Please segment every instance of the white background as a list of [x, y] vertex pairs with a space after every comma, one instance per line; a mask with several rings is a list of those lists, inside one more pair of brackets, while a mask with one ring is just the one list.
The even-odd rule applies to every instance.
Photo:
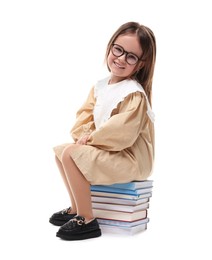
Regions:
[[[211, 162], [212, 128], [211, 123], [211, 69], [212, 51], [210, 1], [152, 1], [133, 0], [127, 1], [43, 1], [13, 1], [0, 1], [0, 157], [0, 186], [0, 218], [1, 259], [115, 259], [158, 259], [211, 259], [211, 205], [211, 177], [212, 171]], [[103, 64], [107, 42], [116, 29], [124, 22], [137, 21], [149, 27], [154, 31], [157, 41], [157, 59], [153, 90], [153, 109], [156, 115], [156, 153], [155, 168], [152, 177], [154, 181], [154, 191], [150, 205], [148, 230], [132, 237], [108, 235], [95, 239], [77, 242], [67, 242], [54, 237], [58, 228], [50, 225], [47, 220], [53, 212], [69, 205], [69, 200], [55, 164], [52, 147], [70, 140], [69, 131], [74, 121], [76, 111], [84, 101], [93, 83], [107, 72]]]

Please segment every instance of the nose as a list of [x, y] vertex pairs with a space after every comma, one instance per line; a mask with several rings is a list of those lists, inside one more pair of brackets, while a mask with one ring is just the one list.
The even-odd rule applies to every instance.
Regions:
[[124, 51], [122, 55], [117, 58], [120, 60], [126, 62], [126, 57], [127, 53], [125, 52]]

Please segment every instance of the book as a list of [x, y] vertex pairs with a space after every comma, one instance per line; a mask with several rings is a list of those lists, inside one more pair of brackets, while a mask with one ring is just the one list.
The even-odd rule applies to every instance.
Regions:
[[147, 197], [136, 199], [138, 200], [133, 199], [129, 199], [109, 197], [95, 196], [91, 196], [91, 198], [92, 202], [105, 203], [113, 204], [124, 205], [131, 205], [133, 206], [148, 202], [149, 202], [150, 196], [151, 198], [151, 193], [147, 193], [146, 196]]
[[120, 227], [118, 226], [116, 227], [108, 225], [100, 225], [102, 233], [118, 234], [127, 235], [133, 235], [139, 232], [145, 231], [147, 228], [147, 223], [143, 224], [131, 227]]
[[127, 212], [111, 210], [101, 209], [93, 209], [93, 211], [95, 218], [110, 219], [124, 221], [134, 221], [139, 219], [143, 219], [147, 217], [147, 210], [141, 210], [133, 212]]
[[133, 190], [124, 189], [111, 187], [112, 186], [95, 185], [97, 186], [91, 186], [91, 191], [95, 191], [108, 192], [122, 194], [133, 195], [137, 195], [137, 196], [141, 194], [147, 193], [152, 191], [152, 187], [148, 188], [144, 188]]
[[120, 234], [133, 234], [147, 229], [147, 223], [149, 222], [149, 218], [147, 217], [149, 205], [149, 201], [152, 195], [153, 181], [151, 180], [145, 181], [133, 181], [135, 182], [107, 185], [91, 185], [91, 195], [92, 205], [94, 216], [98, 221], [103, 232], [115, 233]]
[[93, 196], [108, 197], [119, 198], [130, 199], [135, 200], [143, 198], [147, 196], [150, 196], [148, 195], [152, 192], [148, 192], [141, 194], [132, 194], [134, 195], [129, 194], [125, 194], [113, 192], [109, 192], [97, 191], [91, 191], [91, 195]]
[[144, 188], [152, 188], [153, 186], [153, 180], [147, 180], [143, 181], [135, 181], [127, 183], [120, 183], [109, 185], [93, 185], [95, 186], [108, 187], [108, 186], [112, 188], [125, 189], [132, 190]]
[[102, 219], [98, 218], [97, 220], [100, 225], [106, 225], [123, 227], [127, 227], [129, 228], [135, 226], [144, 224], [149, 222], [149, 218], [147, 218], [143, 219], [129, 222], [116, 220]]
[[92, 202], [92, 205], [93, 209], [100, 209], [111, 210], [118, 211], [129, 212], [133, 212], [141, 210], [147, 209], [149, 208], [149, 204], [148, 202], [133, 206], [131, 205], [120, 205], [116, 204], [102, 203], [96, 203]]

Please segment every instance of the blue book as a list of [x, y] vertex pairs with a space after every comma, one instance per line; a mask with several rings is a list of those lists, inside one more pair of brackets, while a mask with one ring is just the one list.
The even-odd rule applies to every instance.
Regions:
[[91, 188], [91, 191], [105, 192], [110, 193], [124, 194], [133, 195], [138, 195], [151, 192], [152, 191], [152, 187], [146, 188], [137, 189], [133, 190], [120, 188], [110, 187], [112, 186], [95, 185], [91, 185], [90, 190]]
[[[153, 180], [145, 180], [143, 181], [135, 181], [127, 183], [120, 183], [109, 185], [111, 187], [115, 188], [128, 189], [133, 190], [143, 188], [148, 188], [153, 187]], [[101, 186], [105, 186], [107, 185], [103, 185]]]
[[[152, 188], [153, 186], [153, 180], [146, 180], [144, 181], [135, 181], [127, 183], [120, 183], [109, 185], [91, 185], [91, 191], [104, 191], [115, 192], [117, 188], [118, 189], [118, 193], [122, 193], [121, 190], [134, 190], [132, 191], [139, 189], [148, 188]], [[142, 190], [141, 192], [143, 193]]]

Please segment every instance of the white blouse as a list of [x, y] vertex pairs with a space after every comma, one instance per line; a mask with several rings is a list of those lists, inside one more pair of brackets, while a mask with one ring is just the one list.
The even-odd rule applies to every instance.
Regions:
[[144, 93], [147, 103], [147, 113], [152, 122], [154, 122], [154, 117], [155, 117], [145, 92], [142, 86], [136, 81], [131, 79], [127, 79], [114, 84], [108, 84], [111, 77], [107, 77], [97, 82], [94, 88], [94, 97], [96, 98], [96, 102], [93, 113], [96, 129], [99, 129], [110, 117], [113, 110], [117, 107], [118, 103], [119, 103], [125, 99], [129, 94], [134, 93], [138, 91], [142, 93]]

